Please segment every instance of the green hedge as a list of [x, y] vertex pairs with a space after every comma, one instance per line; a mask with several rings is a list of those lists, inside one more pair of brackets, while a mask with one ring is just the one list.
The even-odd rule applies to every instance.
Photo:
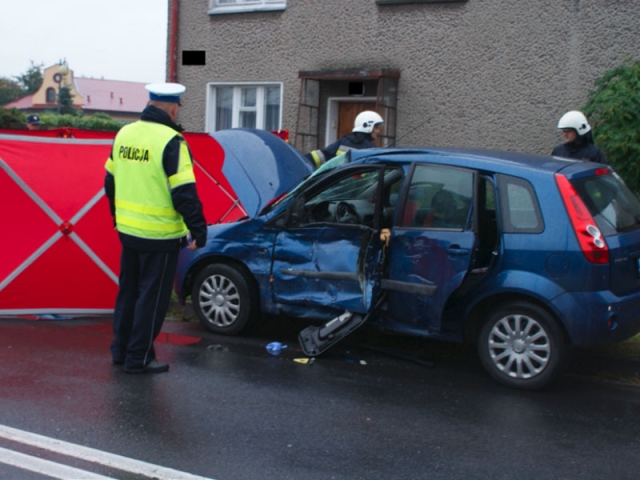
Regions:
[[623, 64], [609, 71], [601, 78], [595, 82], [595, 89], [589, 95], [587, 103], [583, 110], [593, 128], [595, 142], [603, 151], [609, 164], [614, 167], [627, 184], [637, 192], [640, 192], [640, 62], [627, 59]]
[[[89, 117], [84, 117], [68, 114], [61, 115], [46, 112], [40, 115], [43, 126], [51, 128], [70, 127], [86, 130], [103, 131], [117, 131], [126, 124], [132, 122], [126, 121], [113, 120], [108, 114], [99, 112]], [[13, 108], [7, 109], [0, 107], [0, 128], [5, 129], [25, 129], [26, 120], [29, 114]]]
[[82, 117], [68, 114], [60, 115], [52, 113], [45, 113], [40, 116], [43, 125], [53, 128], [70, 127], [86, 130], [107, 131], [118, 131], [121, 127], [130, 122], [114, 120], [107, 114], [98, 112], [89, 117]]

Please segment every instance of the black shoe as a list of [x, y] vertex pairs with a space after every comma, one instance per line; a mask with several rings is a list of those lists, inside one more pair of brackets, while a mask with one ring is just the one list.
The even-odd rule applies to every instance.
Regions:
[[169, 369], [169, 364], [164, 362], [160, 362], [156, 360], [152, 360], [152, 361], [143, 367], [135, 368], [124, 367], [124, 371], [127, 373], [137, 374], [140, 373], [158, 373], [167, 372]]
[[122, 365], [124, 364], [124, 360], [120, 359], [114, 359], [116, 358], [112, 359], [112, 364], [115, 365]]

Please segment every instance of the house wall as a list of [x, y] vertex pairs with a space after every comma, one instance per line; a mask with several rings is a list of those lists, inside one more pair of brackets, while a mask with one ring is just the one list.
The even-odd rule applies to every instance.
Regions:
[[[298, 71], [380, 68], [400, 70], [396, 145], [470, 146], [547, 153], [562, 139], [555, 127], [563, 112], [583, 106], [596, 79], [628, 57], [640, 59], [640, 2], [636, 0], [471, 0], [461, 3], [378, 4], [373, 0], [289, 0], [285, 11], [273, 12], [207, 15], [208, 1], [180, 1], [178, 32], [178, 60], [177, 81], [188, 86], [179, 120], [187, 130], [200, 131], [204, 129], [207, 82], [283, 81], [283, 127], [295, 134], [300, 83]], [[179, 60], [181, 50], [206, 50], [206, 66], [181, 66]]]
[[[57, 103], [53, 103], [47, 104], [46, 99], [46, 92], [48, 88], [53, 88], [56, 93], [56, 99], [58, 94], [58, 83], [54, 81], [54, 76], [58, 71], [59, 67], [57, 64], [43, 69], [43, 82], [38, 91], [33, 94], [33, 105], [46, 105], [55, 108]], [[61, 86], [69, 88], [72, 96], [72, 102], [74, 106], [82, 106], [83, 102], [82, 96], [78, 93], [73, 84], [73, 71], [69, 70], [67, 74], [62, 77]]]

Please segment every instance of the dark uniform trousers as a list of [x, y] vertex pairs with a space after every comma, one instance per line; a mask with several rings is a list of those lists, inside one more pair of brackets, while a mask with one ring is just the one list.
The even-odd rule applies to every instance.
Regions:
[[112, 359], [124, 362], [125, 368], [140, 368], [155, 359], [154, 340], [160, 333], [170, 301], [174, 276], [177, 264], [179, 250], [171, 251], [142, 251], [123, 246], [122, 250], [119, 281], [119, 290], [115, 306], [113, 330], [114, 340], [111, 346]]

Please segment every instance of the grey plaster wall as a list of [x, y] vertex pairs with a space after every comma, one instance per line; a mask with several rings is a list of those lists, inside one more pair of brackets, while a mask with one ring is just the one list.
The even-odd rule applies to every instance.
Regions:
[[419, 145], [468, 146], [547, 153], [562, 139], [554, 126], [565, 111], [582, 107], [596, 79], [628, 57], [640, 58], [640, 0], [470, 0], [464, 3], [376, 4], [374, 0], [288, 0], [286, 11], [208, 16], [208, 0], [184, 0], [180, 1], [178, 53], [184, 50], [206, 50], [206, 66], [178, 66], [178, 81], [189, 87], [179, 119], [188, 130], [204, 131], [207, 82], [279, 81], [284, 83], [283, 126], [295, 134], [300, 81], [298, 71], [362, 68], [400, 69], [397, 140], [399, 146]]

